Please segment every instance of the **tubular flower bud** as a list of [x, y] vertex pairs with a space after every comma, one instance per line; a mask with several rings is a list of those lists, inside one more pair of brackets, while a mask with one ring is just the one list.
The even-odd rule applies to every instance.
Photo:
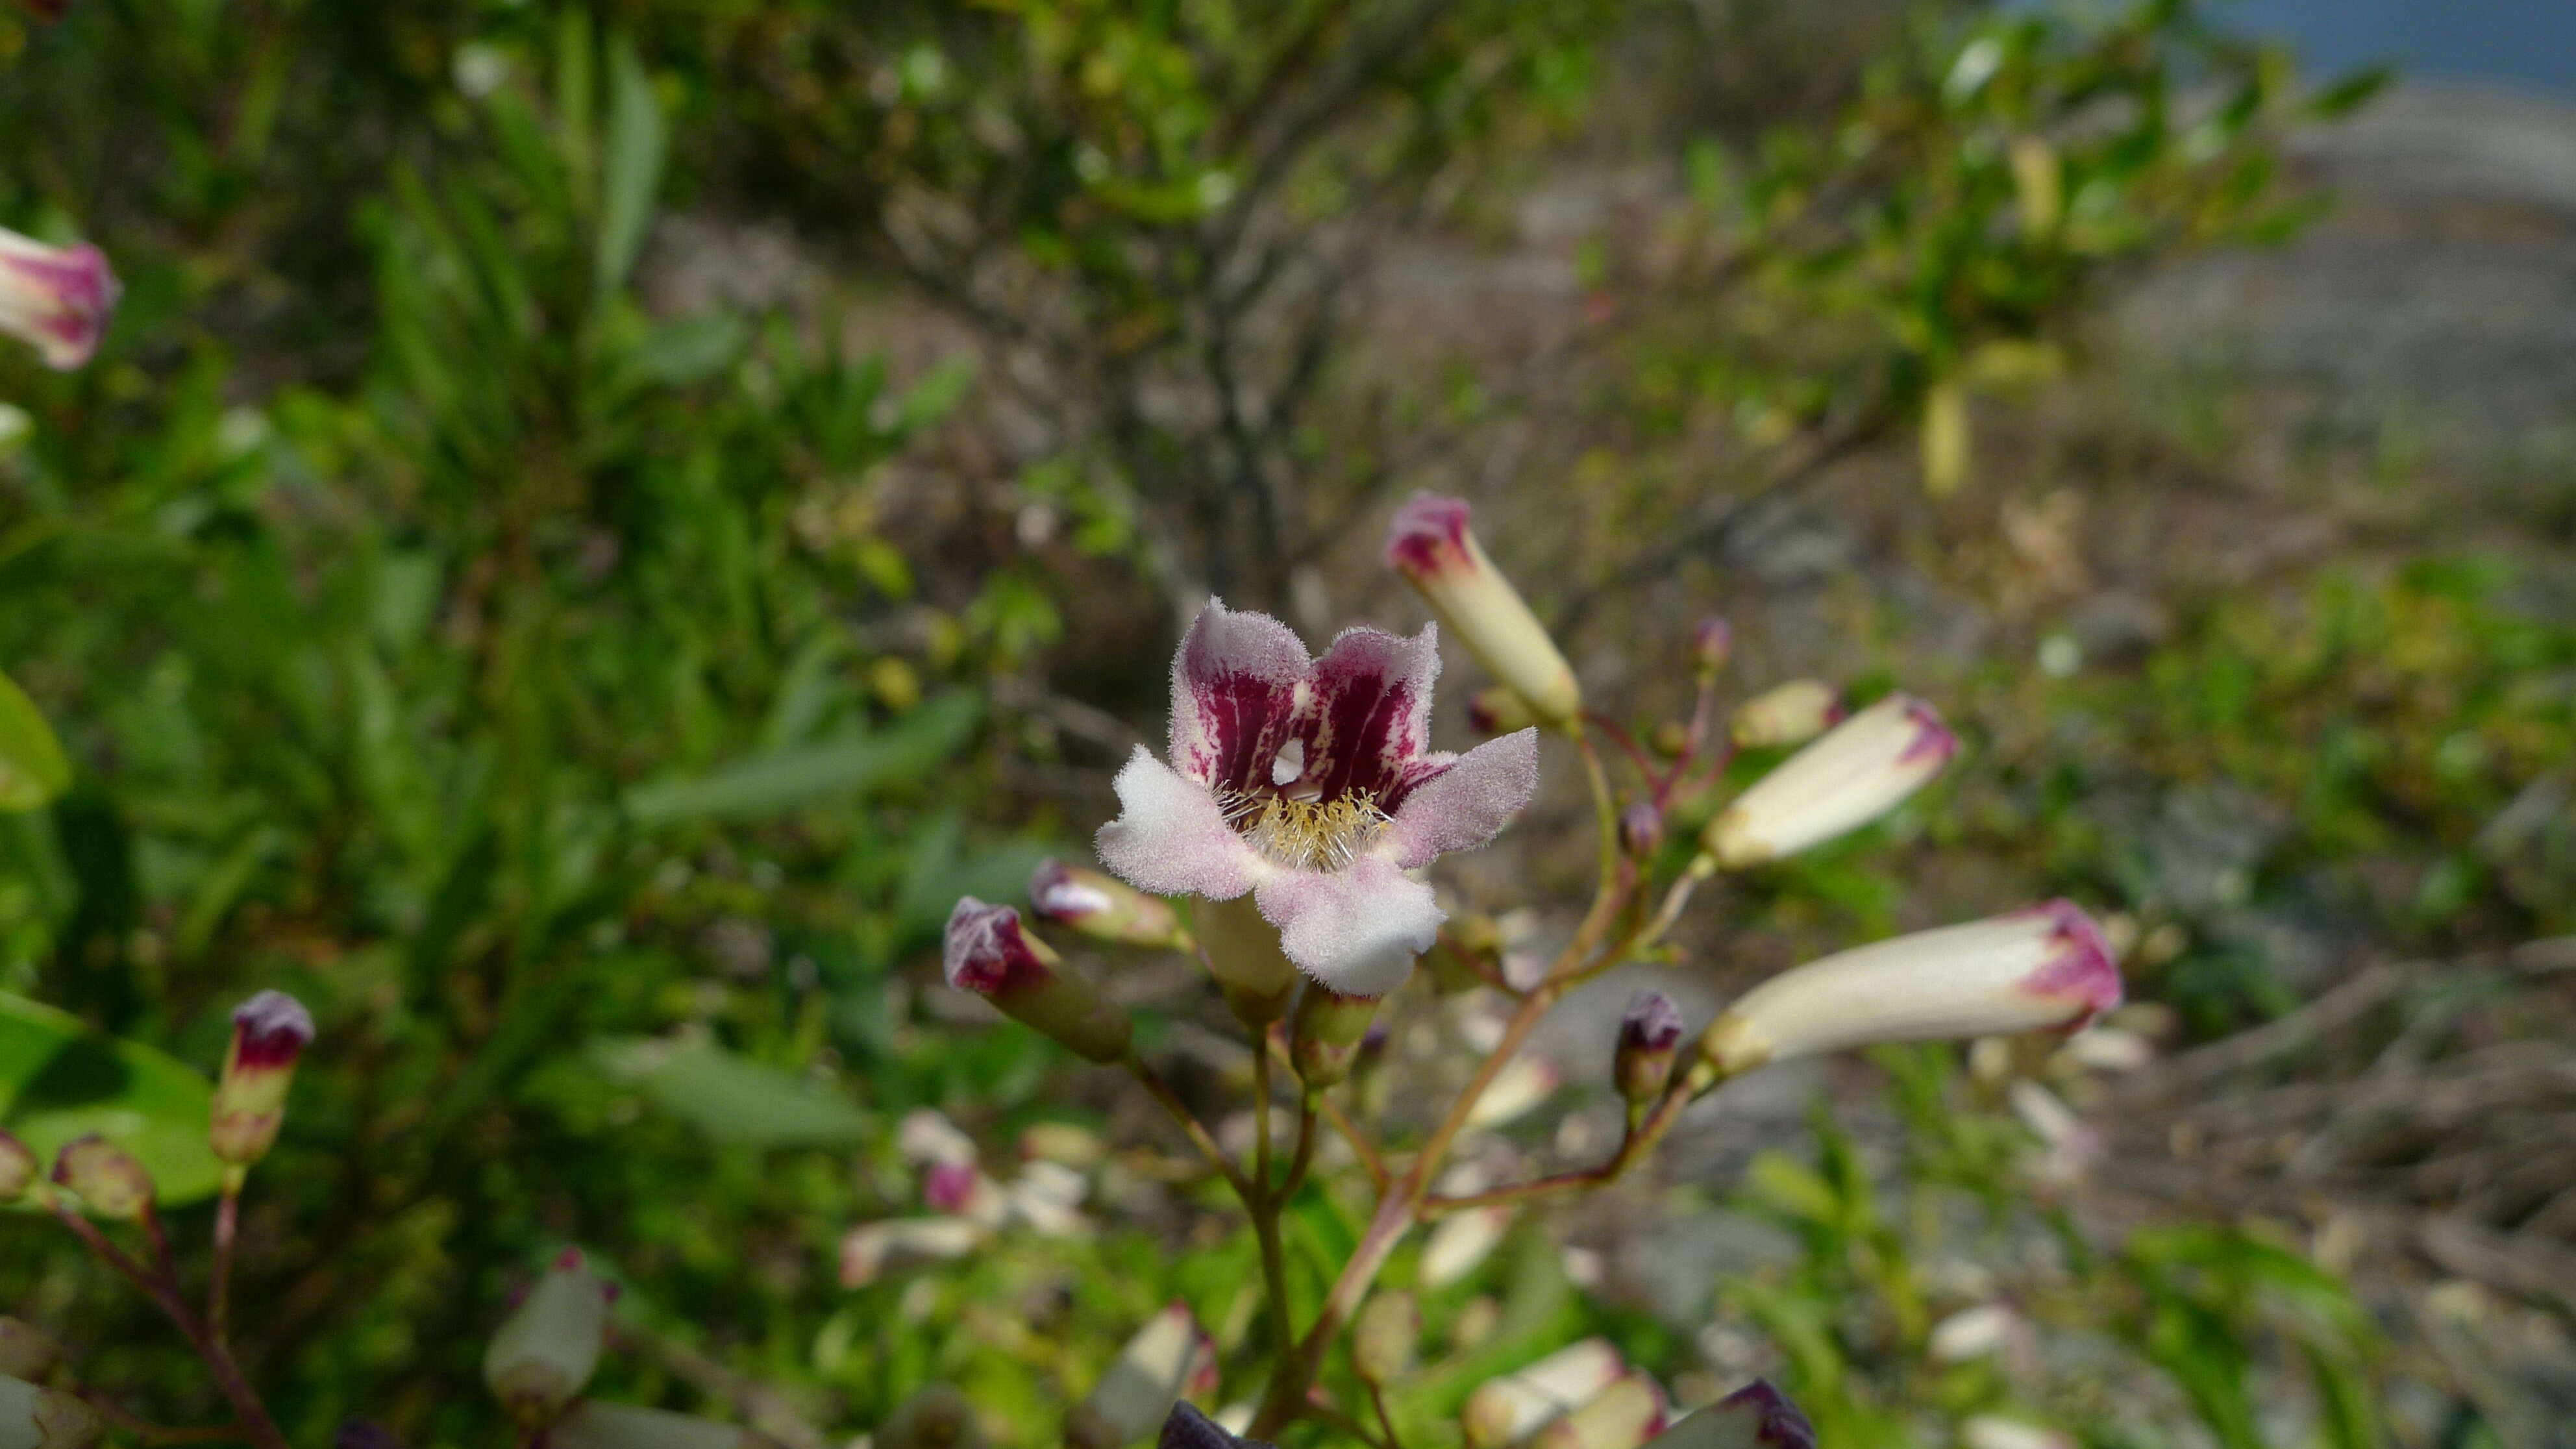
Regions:
[[769, 1442], [743, 1427], [652, 1408], [586, 1399], [572, 1406], [545, 1434], [546, 1449], [755, 1449]]
[[1976, 1037], [2044, 1028], [2074, 1028], [2120, 1003], [2123, 987], [2116, 963], [2094, 923], [2073, 904], [2060, 900], [2004, 916], [1913, 934], [1835, 954], [1782, 973], [1749, 992], [1711, 1024], [1700, 1050], [1720, 1073], [1730, 1074], [1771, 1061], [1878, 1043]]
[[1695, 627], [1693, 635], [1693, 650], [1696, 667], [1705, 675], [1713, 675], [1724, 668], [1732, 656], [1732, 627], [1725, 618], [1712, 616], [1700, 621]]
[[2075, 1449], [2075, 1440], [2067, 1434], [2023, 1421], [1992, 1415], [1976, 1415], [1960, 1424], [1960, 1439], [1966, 1449]]
[[1418, 1303], [1411, 1294], [1392, 1290], [1373, 1296], [1355, 1321], [1352, 1352], [1354, 1367], [1363, 1381], [1381, 1386], [1400, 1378], [1412, 1368], [1423, 1323]]
[[613, 1286], [592, 1273], [581, 1250], [567, 1247], [488, 1342], [482, 1368], [486, 1383], [514, 1422], [531, 1427], [550, 1423], [579, 1394], [594, 1372], [604, 1347]]
[[99, 1135], [91, 1134], [66, 1145], [57, 1157], [51, 1180], [79, 1197], [85, 1209], [98, 1216], [118, 1220], [138, 1220], [150, 1210], [155, 1191], [151, 1177], [139, 1160]]
[[95, 246], [51, 247], [14, 232], [0, 228], [0, 331], [34, 344], [45, 366], [60, 371], [74, 370], [91, 360], [121, 290], [104, 256]]
[[1800, 745], [1816, 737], [1843, 718], [1839, 692], [1832, 686], [1814, 679], [1799, 679], [1777, 685], [1739, 706], [1732, 716], [1730, 730], [1736, 744], [1752, 749]]
[[232, 1040], [213, 1099], [209, 1137], [216, 1156], [235, 1167], [249, 1167], [264, 1157], [273, 1146], [283, 1119], [285, 1102], [300, 1053], [315, 1037], [312, 1015], [292, 997], [270, 989], [254, 995], [234, 1010]]
[[1435, 1291], [1463, 1280], [1490, 1256], [1506, 1235], [1516, 1214], [1507, 1203], [1462, 1209], [1442, 1218], [1428, 1235], [1418, 1269], [1422, 1287]]
[[964, 1392], [949, 1384], [935, 1384], [925, 1387], [903, 1402], [875, 1431], [872, 1440], [875, 1449], [982, 1449], [986, 1441], [980, 1422]]
[[1631, 1104], [1643, 1104], [1664, 1092], [1685, 1028], [1680, 1012], [1662, 991], [1640, 990], [1631, 1000], [1621, 1020], [1614, 1059], [1614, 1079], [1620, 1095]]
[[1471, 693], [1467, 705], [1467, 716], [1470, 727], [1482, 734], [1494, 736], [1511, 734], [1538, 724], [1538, 717], [1516, 692], [1502, 686], [1490, 686]]
[[30, 1324], [13, 1317], [0, 1316], [0, 1376], [12, 1377], [32, 1382], [45, 1379], [61, 1361], [61, 1348], [47, 1335]]
[[944, 970], [950, 986], [982, 995], [1004, 1013], [1094, 1062], [1106, 1063], [1120, 1060], [1130, 1047], [1131, 1025], [1126, 1015], [1103, 1001], [1088, 983], [1062, 969], [1057, 953], [1024, 930], [1016, 909], [987, 904], [970, 896], [959, 899], [946, 928]]
[[1175, 1405], [1214, 1362], [1214, 1348], [1185, 1304], [1175, 1302], [1149, 1321], [1127, 1345], [1083, 1403], [1069, 1417], [1066, 1433], [1067, 1449], [1122, 1449], [1163, 1425]]
[[1383, 549], [1386, 563], [1401, 573], [1495, 678], [1516, 693], [1543, 721], [1562, 727], [1578, 717], [1582, 702], [1575, 676], [1555, 643], [1508, 580], [1493, 566], [1471, 528], [1471, 509], [1463, 500], [1422, 493], [1395, 510]]
[[1532, 1441], [1536, 1449], [1637, 1449], [1664, 1428], [1669, 1416], [1669, 1401], [1660, 1385], [1644, 1371], [1631, 1371], [1618, 1379], [1586, 1403], [1541, 1428]]
[[1029, 895], [1036, 915], [1099, 940], [1136, 947], [1187, 949], [1191, 941], [1171, 904], [1143, 893], [1102, 872], [1067, 865], [1050, 857], [1039, 864], [1029, 882]]
[[85, 1449], [101, 1440], [104, 1427], [95, 1412], [78, 1398], [11, 1377], [0, 1377], [0, 1449]]
[[1649, 801], [1639, 800], [1627, 806], [1619, 816], [1618, 831], [1620, 848], [1630, 857], [1640, 859], [1651, 857], [1661, 848], [1664, 835], [1664, 821], [1662, 811]]
[[1766, 1380], [1757, 1379], [1742, 1389], [1687, 1416], [1652, 1440], [1647, 1449], [1817, 1449], [1818, 1441], [1813, 1426], [1795, 1404]]
[[1254, 896], [1246, 895], [1227, 900], [1204, 900], [1197, 909], [1201, 954], [1231, 1011], [1256, 1036], [1285, 1013], [1300, 975], [1286, 954], [1279, 929], [1263, 919]]
[[1782, 857], [1849, 832], [1892, 809], [1936, 775], [1957, 750], [1957, 740], [1929, 705], [1904, 694], [1893, 694], [1838, 724], [1750, 787], [1710, 824], [1705, 843], [1725, 866], [1742, 867]]
[[1518, 1371], [1478, 1385], [1461, 1408], [1462, 1426], [1470, 1449], [1488, 1449], [1517, 1442], [1545, 1424], [1596, 1398], [1628, 1371], [1616, 1349], [1602, 1338], [1583, 1339]]
[[1381, 998], [1346, 996], [1311, 983], [1300, 997], [1291, 1030], [1291, 1060], [1301, 1082], [1311, 1091], [1335, 1085], [1345, 1079], [1367, 1034]]
[[0, 1204], [11, 1203], [22, 1197], [37, 1178], [41, 1164], [35, 1153], [19, 1139], [4, 1130], [0, 1130]]
[[1001, 1186], [971, 1163], [943, 1162], [931, 1165], [923, 1176], [923, 1203], [933, 1211], [968, 1220], [988, 1228], [998, 1228], [1008, 1219], [1009, 1205]]

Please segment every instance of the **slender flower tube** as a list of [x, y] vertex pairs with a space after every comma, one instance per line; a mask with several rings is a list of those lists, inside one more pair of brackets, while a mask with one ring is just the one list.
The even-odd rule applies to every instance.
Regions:
[[83, 366], [93, 355], [121, 289], [103, 254], [94, 246], [51, 247], [9, 230], [0, 229], [0, 331], [33, 344], [47, 367], [67, 371]]
[[1461, 1411], [1462, 1428], [1470, 1449], [1485, 1449], [1517, 1442], [1544, 1424], [1594, 1399], [1629, 1371], [1617, 1350], [1604, 1339], [1589, 1337], [1512, 1373], [1483, 1383], [1470, 1393]]
[[1750, 748], [1769, 748], [1802, 744], [1816, 737], [1845, 717], [1837, 689], [1814, 679], [1798, 679], [1775, 686], [1740, 705], [1731, 718], [1730, 731], [1737, 744]]
[[1817, 1449], [1818, 1441], [1814, 1427], [1796, 1405], [1770, 1383], [1759, 1379], [1723, 1399], [1692, 1413], [1652, 1440], [1647, 1449]]
[[1006, 1014], [1096, 1063], [1121, 1060], [1129, 1048], [1132, 1027], [1127, 1015], [1103, 1001], [1089, 983], [1061, 969], [1061, 959], [1046, 944], [1023, 929], [1017, 910], [964, 897], [956, 904], [946, 930], [944, 969], [949, 986], [984, 996]]
[[1507, 578], [1491, 563], [1471, 527], [1472, 510], [1463, 500], [1420, 493], [1395, 511], [1386, 537], [1383, 560], [1407, 579], [1495, 678], [1518, 694], [1545, 722], [1563, 729], [1579, 717], [1582, 702], [1576, 678], [1560, 650]]
[[545, 1449], [758, 1449], [769, 1441], [739, 1426], [652, 1408], [585, 1399], [569, 1408], [545, 1434]]
[[484, 1379], [513, 1421], [527, 1428], [551, 1423], [581, 1391], [594, 1372], [604, 1348], [613, 1286], [593, 1273], [579, 1248], [566, 1248], [488, 1342], [483, 1362]]
[[1065, 1436], [1068, 1449], [1123, 1449], [1166, 1421], [1174, 1406], [1214, 1365], [1214, 1348], [1185, 1304], [1175, 1302], [1151, 1319], [1125, 1347], [1090, 1394], [1069, 1418]]
[[0, 1205], [13, 1202], [20, 1198], [37, 1179], [42, 1164], [34, 1151], [18, 1138], [4, 1130], [0, 1130]]
[[1632, 1369], [1578, 1408], [1543, 1426], [1531, 1440], [1534, 1449], [1638, 1449], [1667, 1426], [1670, 1406], [1665, 1392], [1650, 1374]]
[[2007, 915], [1887, 940], [1837, 954], [1791, 969], [1755, 987], [1720, 1016], [1702, 1037], [1701, 1053], [1720, 1073], [1730, 1074], [1776, 1060], [1880, 1043], [1987, 1036], [2045, 1028], [2074, 1029], [2121, 1002], [2122, 984], [2116, 961], [2091, 918], [2071, 903], [2060, 900]]
[[1929, 782], [1957, 751], [1957, 740], [1929, 705], [1904, 694], [1892, 694], [1840, 723], [1751, 786], [1711, 823], [1705, 844], [1728, 867], [1742, 867], [1780, 858], [1846, 833], [1879, 817]]
[[138, 1220], [150, 1209], [155, 1193], [153, 1181], [141, 1162], [121, 1148], [95, 1133], [68, 1143], [58, 1155], [52, 1175], [53, 1182], [75, 1194], [88, 1211], [105, 1219]]
[[1229, 901], [1251, 893], [1262, 918], [1278, 929], [1286, 957], [1310, 978], [1346, 996], [1381, 996], [1402, 983], [1444, 919], [1429, 886], [1406, 875], [1443, 854], [1483, 845], [1526, 805], [1537, 779], [1534, 729], [1491, 740], [1461, 757], [1428, 750], [1428, 718], [1439, 662], [1433, 629], [1408, 639], [1367, 628], [1347, 629], [1317, 660], [1279, 620], [1210, 603], [1192, 626], [1174, 661], [1169, 764], [1140, 748], [1114, 781], [1123, 813], [1099, 831], [1098, 856], [1109, 869], [1142, 891]]
[[1190, 939], [1170, 903], [1137, 891], [1105, 873], [1074, 866], [1050, 858], [1041, 862], [1032, 874], [1028, 892], [1036, 915], [1091, 937], [1116, 944], [1148, 948], [1189, 949]]
[[254, 1165], [272, 1149], [283, 1119], [285, 1102], [300, 1054], [315, 1036], [312, 1015], [291, 996], [270, 989], [250, 997], [233, 1012], [233, 1034], [222, 1073], [214, 1093], [208, 1138], [217, 1157], [237, 1169]]
[[1642, 1104], [1663, 1093], [1686, 1026], [1678, 1010], [1666, 994], [1649, 989], [1636, 992], [1621, 1019], [1614, 1059], [1614, 1080], [1621, 1097], [1632, 1104]]
[[78, 1398], [11, 1377], [0, 1376], [0, 1449], [85, 1449], [101, 1440], [104, 1427], [95, 1412]]
[[1284, 1014], [1301, 974], [1285, 953], [1280, 930], [1262, 917], [1255, 895], [1247, 894], [1232, 899], [1203, 901], [1195, 914], [1201, 955], [1233, 1014], [1256, 1036]]

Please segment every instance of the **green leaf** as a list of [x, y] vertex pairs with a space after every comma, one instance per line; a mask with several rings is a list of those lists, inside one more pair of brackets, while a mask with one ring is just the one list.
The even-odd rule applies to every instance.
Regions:
[[605, 298], [621, 290], [642, 246], [661, 179], [666, 147], [666, 133], [649, 77], [630, 39], [620, 36], [609, 49], [610, 91], [600, 229], [595, 275], [598, 296]]
[[891, 781], [918, 775], [962, 746], [979, 711], [973, 696], [960, 693], [939, 696], [885, 730], [754, 756], [695, 779], [659, 782], [630, 789], [623, 800], [628, 815], [639, 827], [652, 828], [686, 822], [769, 818]]
[[872, 1119], [847, 1100], [786, 1072], [747, 1060], [712, 1044], [679, 1046], [654, 1040], [610, 1039], [592, 1043], [591, 1058], [608, 1076], [641, 1090], [660, 1107], [684, 1119], [716, 1140], [758, 1147], [850, 1146], [865, 1140]]
[[206, 1142], [212, 1091], [210, 1082], [181, 1062], [151, 1047], [94, 1033], [71, 1014], [19, 997], [0, 993], [0, 1123], [48, 1162], [68, 1141], [99, 1132], [140, 1159], [155, 1181], [158, 1202], [174, 1205], [208, 1198], [219, 1189], [224, 1169]]
[[65, 791], [71, 782], [71, 767], [53, 731], [25, 694], [4, 674], [0, 674], [0, 811], [39, 810]]

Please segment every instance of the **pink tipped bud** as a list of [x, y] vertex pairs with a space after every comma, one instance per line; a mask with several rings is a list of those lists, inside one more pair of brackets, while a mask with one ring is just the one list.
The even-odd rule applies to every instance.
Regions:
[[1735, 743], [1748, 748], [1769, 748], [1799, 745], [1815, 738], [1845, 717], [1838, 690], [1822, 681], [1801, 678], [1778, 685], [1737, 707], [1729, 727]]
[[1640, 800], [1631, 804], [1623, 810], [1618, 823], [1619, 843], [1623, 851], [1632, 858], [1643, 859], [1653, 856], [1661, 847], [1664, 837], [1664, 819], [1662, 811], [1649, 801]]
[[1701, 673], [1713, 675], [1724, 668], [1731, 658], [1733, 641], [1731, 625], [1724, 618], [1712, 616], [1702, 619], [1695, 627], [1693, 637], [1694, 662]]
[[1516, 693], [1502, 686], [1490, 686], [1473, 692], [1468, 698], [1466, 714], [1470, 727], [1482, 735], [1501, 735], [1514, 733], [1538, 724], [1538, 717]]
[[1490, 562], [1471, 528], [1471, 510], [1465, 501], [1423, 493], [1398, 508], [1391, 519], [1384, 550], [1384, 561], [1403, 575], [1490, 673], [1547, 723], [1564, 726], [1580, 715], [1581, 697], [1573, 672], [1550, 636], [1508, 580]]
[[0, 1376], [35, 1382], [47, 1378], [63, 1359], [60, 1347], [52, 1338], [30, 1324], [13, 1317], [0, 1316]]
[[1423, 1325], [1419, 1305], [1410, 1293], [1384, 1290], [1371, 1298], [1354, 1323], [1352, 1346], [1353, 1364], [1363, 1381], [1382, 1386], [1400, 1378], [1412, 1369]]
[[96, 1413], [78, 1398], [11, 1377], [0, 1377], [0, 1445], [10, 1449], [87, 1449], [102, 1439], [104, 1427]]
[[582, 1390], [594, 1372], [604, 1347], [613, 1286], [593, 1273], [580, 1249], [565, 1249], [488, 1342], [482, 1368], [486, 1382], [514, 1422], [529, 1429], [551, 1423]]
[[1311, 982], [1300, 997], [1291, 1027], [1291, 1060], [1301, 1082], [1312, 1091], [1341, 1083], [1348, 1076], [1382, 998], [1346, 996]]
[[1001, 1187], [972, 1163], [942, 1162], [933, 1164], [924, 1174], [923, 1189], [924, 1204], [934, 1211], [969, 1220], [989, 1228], [999, 1228], [1009, 1215], [1009, 1205]]
[[916, 1392], [879, 1425], [871, 1438], [875, 1449], [983, 1449], [986, 1440], [979, 1417], [964, 1392], [948, 1384], [932, 1384]]
[[1637, 1449], [1663, 1429], [1669, 1417], [1669, 1403], [1661, 1386], [1643, 1371], [1629, 1371], [1584, 1404], [1541, 1428], [1531, 1442], [1535, 1449]]
[[1157, 1430], [1213, 1357], [1213, 1347], [1186, 1305], [1176, 1301], [1148, 1322], [1125, 1347], [1090, 1394], [1068, 1419], [1065, 1438], [1069, 1449], [1121, 1449]]
[[1032, 875], [1028, 891], [1036, 915], [1102, 941], [1138, 947], [1188, 949], [1189, 939], [1171, 905], [1158, 897], [1147, 895], [1102, 872], [1067, 865], [1052, 858], [1042, 861]]
[[311, 1015], [294, 997], [269, 989], [250, 998], [233, 1012], [233, 1034], [210, 1114], [209, 1140], [219, 1159], [244, 1168], [262, 1159], [273, 1146], [283, 1119], [285, 1102], [299, 1056], [316, 1036]]
[[959, 900], [947, 925], [944, 966], [949, 985], [982, 995], [1004, 1013], [1094, 1062], [1120, 1061], [1129, 1049], [1132, 1028], [1126, 1015], [1103, 1001], [1088, 983], [1061, 969], [1061, 960], [1049, 947], [1023, 929], [1017, 910], [966, 897]]
[[1711, 824], [1705, 843], [1725, 866], [1739, 867], [1779, 858], [1847, 833], [1883, 815], [1927, 783], [1957, 751], [1957, 741], [1930, 705], [1897, 693], [1842, 721], [1754, 784]]
[[1992, 1415], [1975, 1415], [1960, 1424], [1960, 1440], [1965, 1449], [2076, 1449], [2076, 1439], [2065, 1433], [2019, 1420]]
[[0, 1204], [12, 1203], [24, 1195], [37, 1178], [42, 1165], [34, 1151], [19, 1139], [4, 1130], [0, 1130]]
[[1622, 1015], [1614, 1060], [1614, 1078], [1621, 1097], [1633, 1104], [1645, 1103], [1663, 1094], [1686, 1027], [1679, 1011], [1665, 993], [1649, 989], [1637, 992]]
[[1817, 1449], [1818, 1439], [1811, 1422], [1787, 1397], [1767, 1381], [1758, 1379], [1742, 1389], [1681, 1419], [1651, 1442], [1648, 1449]]
[[103, 1218], [132, 1221], [142, 1218], [151, 1207], [155, 1193], [153, 1181], [141, 1162], [123, 1149], [94, 1133], [66, 1145], [58, 1156], [51, 1176], [54, 1183], [77, 1195], [88, 1212]]
[[1719, 1017], [1703, 1038], [1701, 1052], [1724, 1074], [1776, 1060], [1886, 1042], [1982, 1037], [2043, 1028], [2074, 1029], [2119, 1003], [2123, 989], [2116, 962], [2091, 919], [2071, 903], [2056, 901], [2023, 912], [1879, 942], [1796, 967], [1756, 987]]
[[1471, 1449], [1489, 1449], [1518, 1442], [1541, 1427], [1600, 1395], [1628, 1371], [1616, 1349], [1602, 1338], [1584, 1339], [1516, 1372], [1482, 1383], [1470, 1394], [1461, 1412], [1462, 1427]]
[[52, 247], [0, 228], [0, 330], [35, 345], [45, 365], [56, 370], [73, 370], [85, 364], [93, 356], [121, 289], [103, 254], [95, 246]]

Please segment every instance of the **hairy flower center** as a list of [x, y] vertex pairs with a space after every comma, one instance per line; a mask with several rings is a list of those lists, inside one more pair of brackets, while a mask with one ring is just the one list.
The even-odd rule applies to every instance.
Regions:
[[1359, 791], [1328, 800], [1296, 798], [1287, 794], [1230, 792], [1223, 802], [1227, 820], [1267, 857], [1281, 865], [1297, 869], [1338, 870], [1350, 864], [1381, 832], [1390, 818], [1377, 806], [1373, 792]]

